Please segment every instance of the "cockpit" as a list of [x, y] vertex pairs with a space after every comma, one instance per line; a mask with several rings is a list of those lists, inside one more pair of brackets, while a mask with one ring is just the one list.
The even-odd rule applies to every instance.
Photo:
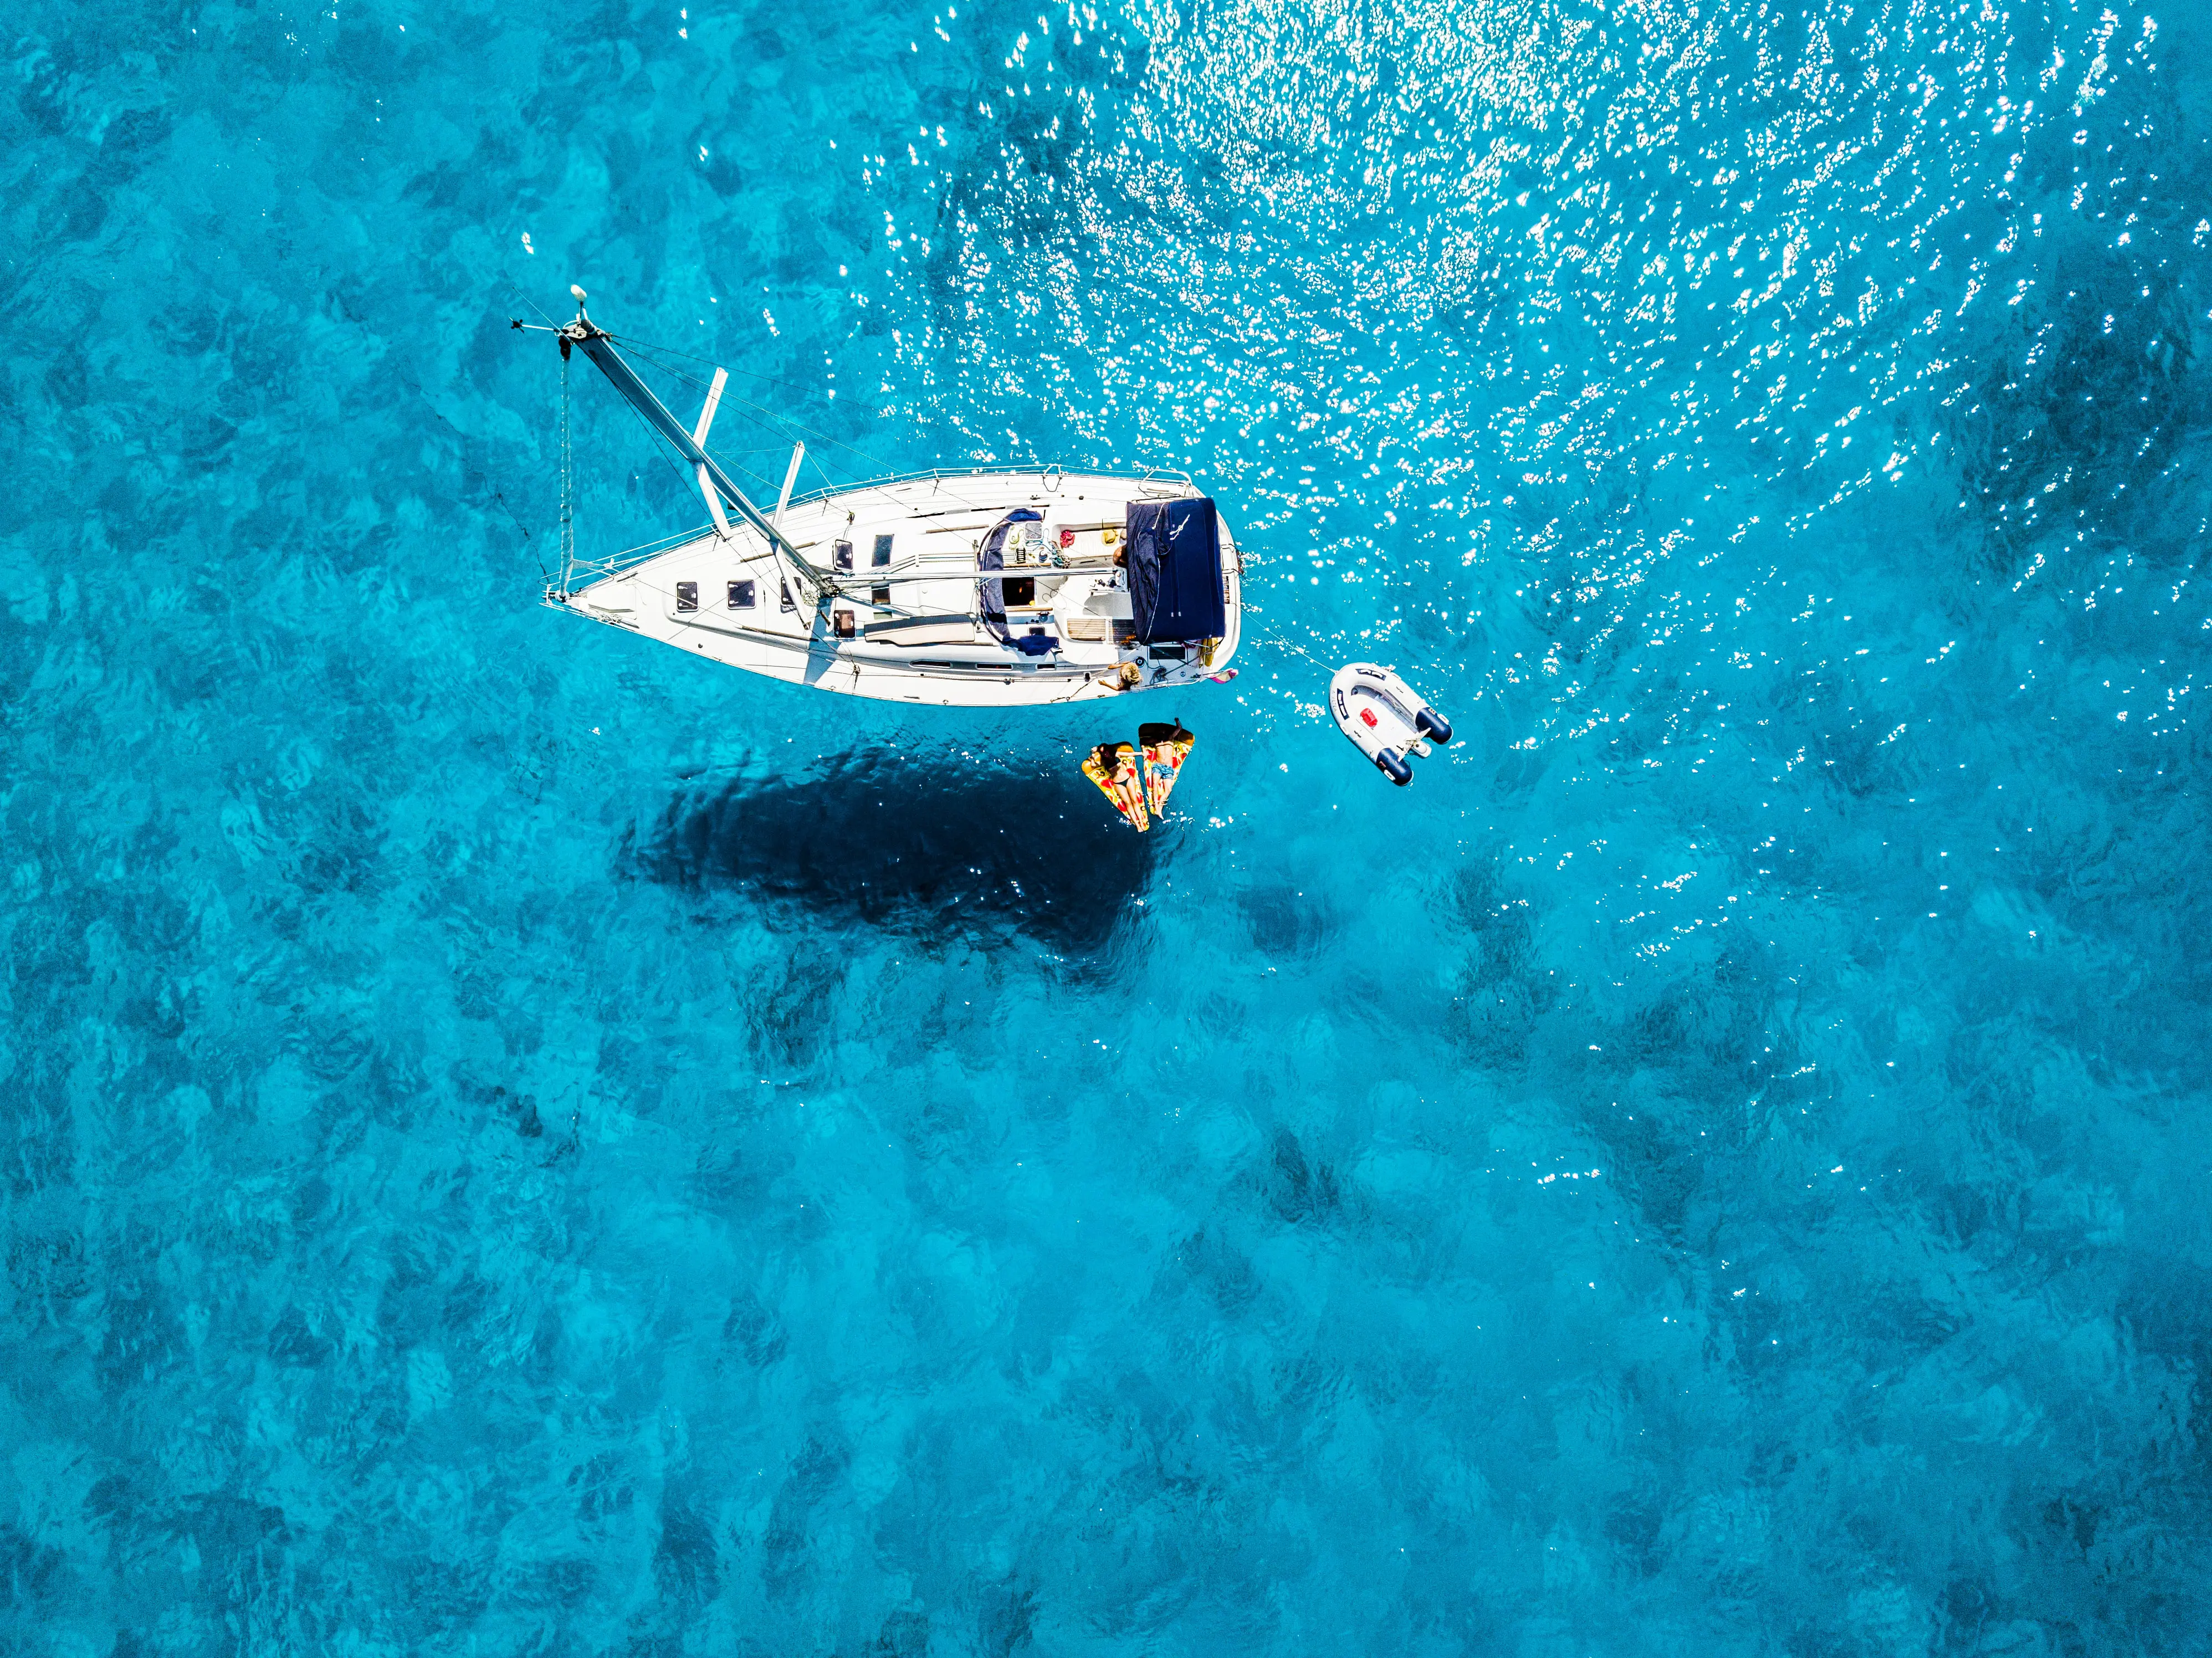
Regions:
[[995, 639], [1030, 657], [1044, 657], [1058, 651], [1061, 642], [1052, 629], [1051, 602], [1062, 577], [1045, 573], [1064, 571], [1066, 560], [1044, 525], [1042, 514], [1030, 508], [1018, 508], [1007, 514], [983, 539], [977, 555], [978, 572], [1008, 571], [1006, 575], [988, 577], [977, 583], [979, 617]]

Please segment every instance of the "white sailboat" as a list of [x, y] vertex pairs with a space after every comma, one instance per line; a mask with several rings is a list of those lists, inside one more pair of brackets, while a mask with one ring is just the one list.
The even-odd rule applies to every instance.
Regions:
[[1183, 476], [1047, 468], [924, 471], [793, 497], [805, 446], [795, 447], [774, 511], [763, 513], [724, 471], [706, 446], [728, 376], [717, 367], [697, 422], [687, 428], [663, 404], [584, 310], [582, 289], [574, 321], [556, 328], [564, 363], [580, 349], [691, 470], [712, 522], [662, 541], [598, 559], [575, 557], [564, 495], [562, 571], [544, 595], [550, 605], [753, 673], [850, 695], [923, 704], [1010, 707], [1074, 701], [1191, 683], [1222, 674], [1237, 650], [1241, 629], [1241, 556], [1214, 503]]

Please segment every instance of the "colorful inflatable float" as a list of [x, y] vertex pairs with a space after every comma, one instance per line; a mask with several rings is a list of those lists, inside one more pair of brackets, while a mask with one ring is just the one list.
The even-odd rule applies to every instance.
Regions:
[[1085, 757], [1081, 768], [1101, 790], [1121, 817], [1141, 833], [1151, 826], [1145, 783], [1132, 744], [1124, 742], [1101, 744]]

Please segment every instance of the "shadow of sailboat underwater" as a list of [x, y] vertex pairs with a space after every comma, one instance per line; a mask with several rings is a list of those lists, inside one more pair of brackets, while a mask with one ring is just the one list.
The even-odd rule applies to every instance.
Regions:
[[1155, 860], [1152, 841], [1128, 835], [1080, 776], [943, 762], [874, 748], [838, 756], [803, 776], [742, 779], [678, 797], [652, 830], [634, 839], [629, 855], [636, 872], [658, 884], [743, 894], [801, 919], [857, 920], [929, 940], [993, 942], [1023, 934], [1053, 950], [1086, 954], [1107, 946], [1147, 888]]

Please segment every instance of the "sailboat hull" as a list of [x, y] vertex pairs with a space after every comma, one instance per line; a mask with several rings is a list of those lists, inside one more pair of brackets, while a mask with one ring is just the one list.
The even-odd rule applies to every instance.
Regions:
[[1037, 470], [925, 475], [869, 483], [791, 501], [775, 526], [811, 566], [826, 572], [836, 592], [818, 607], [805, 592], [791, 592], [769, 538], [744, 524], [726, 533], [712, 526], [579, 569], [585, 579], [547, 595], [549, 604], [726, 665], [840, 694], [936, 706], [1022, 706], [1100, 699], [1195, 683], [1224, 671], [1241, 635], [1241, 561], [1229, 525], [1216, 514], [1221, 633], [1206, 640], [1148, 640], [1133, 601], [1123, 531], [1131, 504], [1200, 499], [1186, 478]]

